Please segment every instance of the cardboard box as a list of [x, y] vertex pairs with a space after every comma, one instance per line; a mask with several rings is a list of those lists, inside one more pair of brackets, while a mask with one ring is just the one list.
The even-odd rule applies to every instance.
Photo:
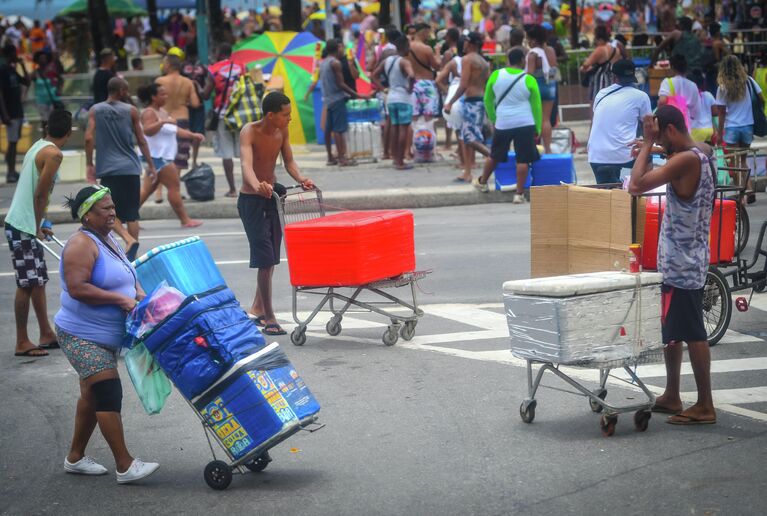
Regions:
[[[538, 277], [628, 269], [629, 246], [632, 242], [632, 196], [623, 190], [608, 190], [567, 185], [531, 187], [531, 277]], [[643, 242], [645, 216], [644, 199], [638, 198], [637, 203], [637, 242]]]
[[648, 68], [649, 91], [651, 96], [657, 96], [658, 94], [661, 83], [664, 79], [669, 77], [673, 77], [673, 71], [669, 68]]

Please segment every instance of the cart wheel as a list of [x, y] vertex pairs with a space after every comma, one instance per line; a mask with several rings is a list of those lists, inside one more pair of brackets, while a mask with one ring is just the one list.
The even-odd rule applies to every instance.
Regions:
[[215, 490], [225, 490], [230, 485], [232, 478], [232, 469], [223, 461], [216, 460], [207, 464], [204, 471], [204, 478], [209, 487]]
[[724, 335], [728, 328], [732, 313], [732, 301], [730, 288], [726, 278], [717, 268], [712, 266], [708, 271], [704, 288], [703, 307], [703, 311], [704, 325], [706, 329], [710, 347], [716, 345]]
[[341, 321], [343, 316], [336, 315], [331, 318], [326, 325], [326, 330], [328, 334], [332, 336], [336, 336], [340, 334], [342, 330]]
[[649, 425], [649, 423], [652, 414], [650, 410], [638, 410], [634, 415], [634, 421], [635, 427], [637, 431], [642, 432], [646, 431]]
[[396, 325], [390, 325], [383, 335], [382, 339], [383, 343], [387, 346], [393, 346], [397, 342], [399, 337], [398, 333], [398, 329]]
[[535, 409], [537, 405], [537, 400], [526, 400], [521, 403], [519, 411], [522, 421], [529, 424], [532, 423], [535, 418]]
[[[603, 406], [590, 398], [589, 402], [591, 410], [595, 413], [601, 413], [603, 409]], [[607, 389], [601, 389], [598, 391], [593, 392], [599, 399], [604, 400], [607, 394]]]
[[251, 462], [244, 464], [251, 472], [260, 472], [264, 470], [272, 460], [267, 450], [265, 452]]
[[609, 437], [614, 435], [618, 419], [617, 415], [613, 416], [606, 416], [602, 415], [600, 419], [600, 429], [604, 437]]
[[416, 325], [417, 325], [417, 321], [406, 321], [400, 331], [400, 336], [406, 341], [410, 341], [414, 337]]
[[306, 336], [305, 329], [302, 329], [300, 326], [293, 330], [290, 336], [292, 343], [297, 346], [303, 346], [306, 341]]
[[760, 293], [764, 293], [767, 286], [767, 280], [762, 280], [762, 281], [755, 283], [754, 287], [753, 287], [755, 292]]

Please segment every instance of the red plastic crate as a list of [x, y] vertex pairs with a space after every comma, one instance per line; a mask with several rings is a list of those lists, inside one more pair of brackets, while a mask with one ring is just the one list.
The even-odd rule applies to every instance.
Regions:
[[342, 212], [307, 221], [288, 224], [285, 228], [285, 238], [291, 282], [292, 286], [357, 286], [411, 272], [415, 269], [414, 234], [413, 213], [403, 210], [386, 210], [363, 212]]
[[[719, 244], [720, 209], [721, 201], [717, 198], [713, 209], [709, 236], [710, 258], [710, 264], [729, 263], [733, 261], [735, 254], [736, 213], [736, 205], [734, 200], [725, 200], [722, 208], [721, 241], [721, 248]], [[658, 228], [663, 216], [665, 204], [665, 199], [660, 205], [655, 201], [646, 203], [646, 211], [644, 241], [642, 248], [642, 266], [644, 270], [657, 270], [657, 252], [659, 233]]]

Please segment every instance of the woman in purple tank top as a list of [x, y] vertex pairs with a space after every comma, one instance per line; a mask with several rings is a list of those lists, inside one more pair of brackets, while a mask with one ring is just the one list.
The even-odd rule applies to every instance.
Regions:
[[111, 234], [115, 224], [115, 207], [108, 188], [100, 186], [88, 186], [68, 201], [73, 217], [82, 223], [80, 230], [68, 240], [61, 257], [61, 308], [55, 317], [57, 336], [62, 350], [78, 374], [80, 391], [75, 417], [74, 433], [70, 450], [64, 462], [65, 472], [87, 475], [107, 474], [107, 469], [85, 454], [88, 442], [97, 424], [110, 447], [116, 464], [116, 479], [118, 483], [132, 482], [148, 476], [160, 466], [155, 463], [144, 462], [131, 456], [125, 444], [121, 416], [122, 388], [117, 370], [117, 359], [125, 330], [125, 318], [144, 294], [138, 285], [134, 269]]

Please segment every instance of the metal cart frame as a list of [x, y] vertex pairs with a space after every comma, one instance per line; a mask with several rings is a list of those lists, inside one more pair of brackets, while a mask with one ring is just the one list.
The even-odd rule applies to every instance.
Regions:
[[[389, 318], [390, 322], [382, 337], [383, 343], [388, 346], [394, 345], [400, 337], [408, 341], [413, 338], [418, 321], [423, 315], [423, 311], [419, 308], [416, 290], [416, 283], [432, 271], [411, 271], [396, 277], [361, 285], [337, 286], [293, 286], [292, 299], [292, 316], [297, 326], [290, 335], [291, 341], [295, 346], [302, 346], [306, 341], [307, 327], [326, 306], [333, 315], [326, 325], [326, 330], [329, 335], [336, 336], [341, 333], [343, 316], [353, 307]], [[283, 196], [275, 196], [279, 210], [282, 227], [289, 223], [309, 220], [325, 216], [325, 207], [320, 189], [304, 190], [300, 184], [288, 188]], [[299, 317], [299, 293], [307, 294], [320, 297], [320, 301], [305, 320]], [[386, 289], [409, 287], [410, 300], [405, 300], [384, 291]], [[365, 294], [372, 294], [382, 300], [378, 301], [364, 301], [359, 298]], [[390, 311], [393, 306], [407, 309], [405, 315]], [[341, 293], [338, 289], [353, 289], [349, 296]]]

